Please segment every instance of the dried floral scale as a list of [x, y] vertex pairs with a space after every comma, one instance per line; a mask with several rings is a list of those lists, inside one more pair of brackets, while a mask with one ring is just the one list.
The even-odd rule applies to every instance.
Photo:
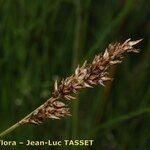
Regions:
[[91, 63], [87, 64], [86, 60], [83, 65], [80, 67], [78, 66], [74, 74], [69, 77], [68, 77], [60, 82], [59, 86], [56, 80], [54, 86], [54, 90], [52, 93], [52, 97], [45, 102], [44, 104], [39, 107], [29, 115], [28, 116], [24, 122], [25, 123], [30, 123], [37, 124], [41, 123], [46, 119], [48, 118], [53, 119], [59, 119], [62, 117], [70, 115], [70, 113], [69, 109], [66, 104], [65, 100], [71, 100], [76, 98], [72, 95], [74, 95], [82, 89], [85, 88], [91, 88], [95, 86], [101, 84], [99, 85], [105, 86], [105, 82], [108, 81], [112, 81], [112, 78], [108, 76], [108, 68], [109, 68], [113, 65], [118, 64], [122, 62], [123, 56], [124, 53], [133, 52], [137, 53], [139, 50], [133, 47], [135, 45], [141, 41], [142, 40], [131, 41], [131, 39], [127, 39], [124, 43], [119, 43], [109, 44], [108, 48], [103, 52], [105, 53], [101, 53], [95, 56], [94, 60]]

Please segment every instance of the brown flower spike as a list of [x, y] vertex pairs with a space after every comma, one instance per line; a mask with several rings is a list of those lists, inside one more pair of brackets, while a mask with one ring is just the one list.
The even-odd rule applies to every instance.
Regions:
[[108, 73], [107, 71], [110, 66], [121, 63], [123, 58], [123, 54], [126, 53], [131, 52], [135, 52], [135, 53], [139, 52], [137, 48], [136, 50], [133, 46], [140, 42], [142, 40], [131, 41], [131, 39], [127, 39], [124, 43], [118, 43], [110, 44], [106, 49], [104, 53], [101, 53], [95, 56], [94, 60], [89, 64], [85, 61], [83, 65], [80, 67], [78, 66], [74, 74], [64, 80], [62, 80], [59, 86], [56, 80], [54, 86], [54, 90], [52, 93], [52, 97], [49, 99], [42, 105], [30, 114], [28, 118], [27, 118], [25, 122], [28, 123], [32, 123], [37, 124], [42, 123], [45, 119], [49, 118], [54, 119], [59, 119], [62, 117], [70, 115], [69, 109], [66, 104], [61, 101], [66, 100], [71, 100], [76, 98], [72, 95], [77, 93], [80, 89], [87, 88], [91, 88], [95, 86], [100, 84], [105, 87], [105, 82], [110, 80], [111, 82], [112, 78], [108, 77]]

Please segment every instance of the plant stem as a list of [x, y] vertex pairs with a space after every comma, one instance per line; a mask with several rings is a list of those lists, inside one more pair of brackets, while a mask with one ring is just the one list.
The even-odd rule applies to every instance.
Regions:
[[95, 43], [90, 49], [89, 51], [83, 59], [84, 60], [85, 60], [94, 54], [96, 50], [100, 47], [101, 48], [102, 46], [108, 38], [110, 34], [111, 33], [118, 28], [119, 28], [119, 27], [123, 21], [124, 19], [125, 18], [126, 18], [130, 11], [134, 8], [133, 5], [133, 3], [134, 5], [133, 0], [129, 0], [131, 1], [125, 1], [124, 7], [123, 7], [121, 11], [115, 19], [110, 23], [108, 27], [106, 27], [104, 31], [100, 32], [102, 31], [100, 31], [98, 36], [96, 37], [99, 37]]
[[0, 138], [5, 136], [13, 131], [19, 127], [23, 125], [28, 123], [28, 118], [30, 118], [30, 117], [33, 113], [34, 112], [43, 106], [43, 104], [41, 105], [33, 111], [27, 115], [22, 119], [15, 124], [13, 125], [9, 128], [0, 133]]
[[102, 124], [99, 126], [95, 126], [94, 129], [95, 130], [93, 130], [89, 133], [88, 134], [89, 138], [91, 136], [93, 136], [101, 130], [103, 130], [107, 128], [110, 128], [114, 125], [118, 123], [120, 123], [124, 121], [128, 120], [143, 114], [146, 113], [150, 114], [149, 113], [150, 111], [150, 107], [146, 107], [148, 108], [142, 108], [136, 111], [131, 112], [127, 114], [122, 115], [113, 119], [111, 119], [107, 122]]
[[0, 132], [0, 137], [3, 137], [10, 133], [17, 128], [22, 125], [25, 124], [25, 118], [23, 119], [12, 126], [1, 133]]
[[[76, 2], [76, 19], [75, 34], [74, 46], [73, 57], [74, 58], [73, 61], [73, 71], [77, 65], [77, 64], [79, 60], [79, 54], [82, 47], [82, 25], [81, 10], [81, 2], [82, 1], [78, 0]], [[78, 120], [78, 101], [74, 101], [73, 104], [73, 112], [72, 127], [72, 138], [76, 138], [77, 136]]]

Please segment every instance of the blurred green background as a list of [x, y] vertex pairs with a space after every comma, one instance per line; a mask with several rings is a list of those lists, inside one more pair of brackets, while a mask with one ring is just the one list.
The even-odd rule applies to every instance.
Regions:
[[[100, 0], [21, 0], [0, 0], [0, 132], [13, 124], [29, 113], [51, 96], [54, 80], [56, 79], [60, 80], [70, 75], [78, 64], [82, 64], [85, 59], [89, 61], [93, 60], [94, 55], [104, 50], [110, 42], [121, 41], [131, 38], [134, 40], [145, 38], [138, 47], [142, 50], [139, 54], [134, 54], [126, 55], [123, 63], [111, 69], [110, 72], [115, 79], [112, 83], [107, 84], [106, 88], [99, 86], [95, 88], [81, 91], [74, 102], [69, 102], [69, 106], [72, 107], [72, 117], [64, 118], [60, 120], [48, 120], [39, 126], [31, 125], [27, 125], [19, 128], [4, 138], [7, 139], [23, 141], [28, 139], [33, 140], [39, 140], [90, 139], [94, 139], [94, 145], [90, 147], [29, 147], [17, 146], [9, 149], [54, 149], [78, 150], [82, 149], [97, 150], [148, 150], [150, 147], [150, 86], [149, 82], [150, 72], [150, 9], [150, 2], [147, 0], [108, 0], [104, 1]], [[1, 145], [0, 150], [4, 148]]]

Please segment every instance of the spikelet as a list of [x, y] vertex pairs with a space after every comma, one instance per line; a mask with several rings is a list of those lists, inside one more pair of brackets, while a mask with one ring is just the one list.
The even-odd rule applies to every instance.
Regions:
[[95, 56], [94, 60], [90, 63], [88, 65], [86, 60], [82, 66], [81, 68], [78, 64], [78, 66], [76, 69], [74, 74], [64, 80], [64, 79], [60, 82], [60, 86], [56, 80], [54, 86], [54, 90], [52, 93], [52, 97], [48, 100], [42, 105], [38, 108], [28, 117], [26, 122], [28, 123], [39, 124], [43, 122], [44, 120], [49, 118], [52, 119], [59, 119], [66, 116], [70, 115], [70, 113], [69, 109], [66, 104], [67, 100], [72, 100], [76, 98], [73, 95], [78, 93], [81, 89], [86, 88], [91, 88], [95, 86], [101, 84], [99, 85], [105, 86], [105, 82], [110, 81], [112, 81], [112, 78], [108, 76], [108, 68], [112, 66], [113, 65], [119, 64], [122, 62], [123, 56], [124, 53], [133, 52], [137, 53], [139, 49], [135, 49], [133, 46], [139, 43], [142, 39], [134, 41], [131, 41], [131, 39], [127, 39], [123, 44], [119, 43], [109, 44], [108, 48], [103, 52], [105, 53], [101, 53]]

